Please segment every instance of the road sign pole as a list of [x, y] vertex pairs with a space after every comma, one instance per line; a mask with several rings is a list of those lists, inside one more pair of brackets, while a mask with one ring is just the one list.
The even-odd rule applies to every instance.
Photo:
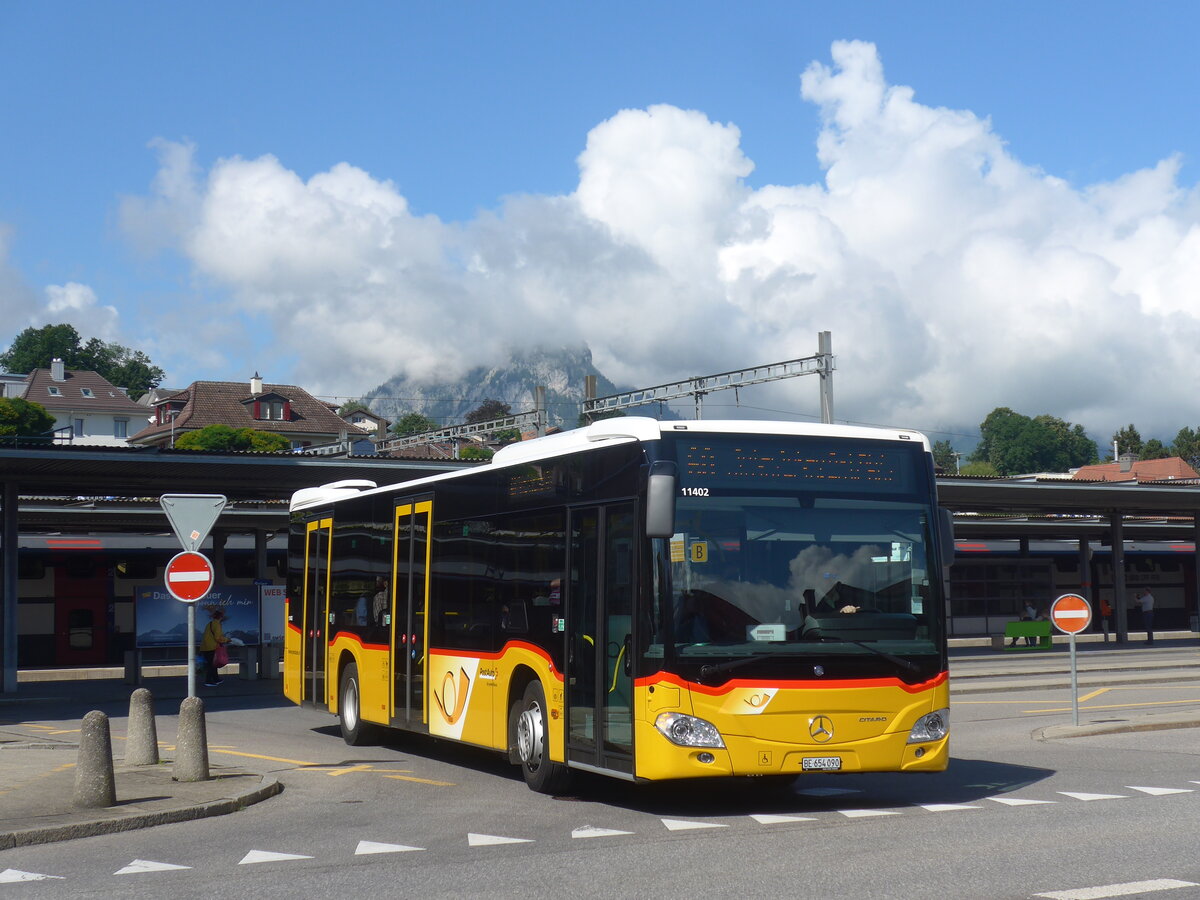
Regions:
[[188, 698], [196, 698], [196, 668], [195, 663], [196, 657], [195, 634], [195, 604], [190, 602], [187, 606], [188, 652], [187, 656], [188, 672]]
[[1076, 650], [1076, 635], [1072, 632], [1069, 637], [1070, 672], [1071, 676], [1071, 688], [1073, 700], [1073, 725], [1078, 726], [1079, 722], [1078, 686], [1077, 677]]

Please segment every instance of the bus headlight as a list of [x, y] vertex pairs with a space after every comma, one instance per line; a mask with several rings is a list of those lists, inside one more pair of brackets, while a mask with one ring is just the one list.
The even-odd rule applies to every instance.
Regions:
[[940, 740], [947, 735], [949, 726], [949, 709], [941, 709], [922, 716], [914, 725], [907, 740], [908, 744], [930, 742]]
[[679, 713], [665, 712], [656, 717], [655, 727], [669, 740], [679, 746], [692, 747], [724, 748], [724, 742], [716, 727], [708, 721], [692, 716]]

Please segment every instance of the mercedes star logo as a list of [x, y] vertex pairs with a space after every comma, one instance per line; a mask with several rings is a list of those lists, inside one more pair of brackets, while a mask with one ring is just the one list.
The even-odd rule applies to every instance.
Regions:
[[833, 724], [831, 719], [827, 716], [821, 715], [810, 719], [809, 728], [810, 737], [815, 741], [821, 743], [827, 742], [833, 738]]

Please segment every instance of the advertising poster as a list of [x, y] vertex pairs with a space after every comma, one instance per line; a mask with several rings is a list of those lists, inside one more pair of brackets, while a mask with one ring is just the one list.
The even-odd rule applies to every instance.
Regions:
[[[187, 604], [172, 597], [163, 586], [144, 586], [135, 588], [135, 613], [136, 647], [142, 649], [161, 647], [187, 647]], [[259, 585], [244, 586], [216, 587], [206, 597], [195, 604], [196, 646], [202, 641], [203, 630], [210, 620], [212, 610], [219, 607], [226, 613], [222, 625], [225, 636], [238, 638], [247, 645], [260, 644], [260, 614]]]

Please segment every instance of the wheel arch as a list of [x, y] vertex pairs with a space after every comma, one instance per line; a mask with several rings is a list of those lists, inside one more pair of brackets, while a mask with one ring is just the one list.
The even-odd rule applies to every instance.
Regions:
[[520, 764], [520, 759], [517, 750], [516, 731], [512, 712], [515, 705], [522, 702], [526, 688], [532, 682], [541, 680], [539, 674], [531, 667], [525, 664], [519, 664], [514, 669], [508, 687], [505, 709], [506, 735], [506, 743], [509, 761], [513, 764]]

